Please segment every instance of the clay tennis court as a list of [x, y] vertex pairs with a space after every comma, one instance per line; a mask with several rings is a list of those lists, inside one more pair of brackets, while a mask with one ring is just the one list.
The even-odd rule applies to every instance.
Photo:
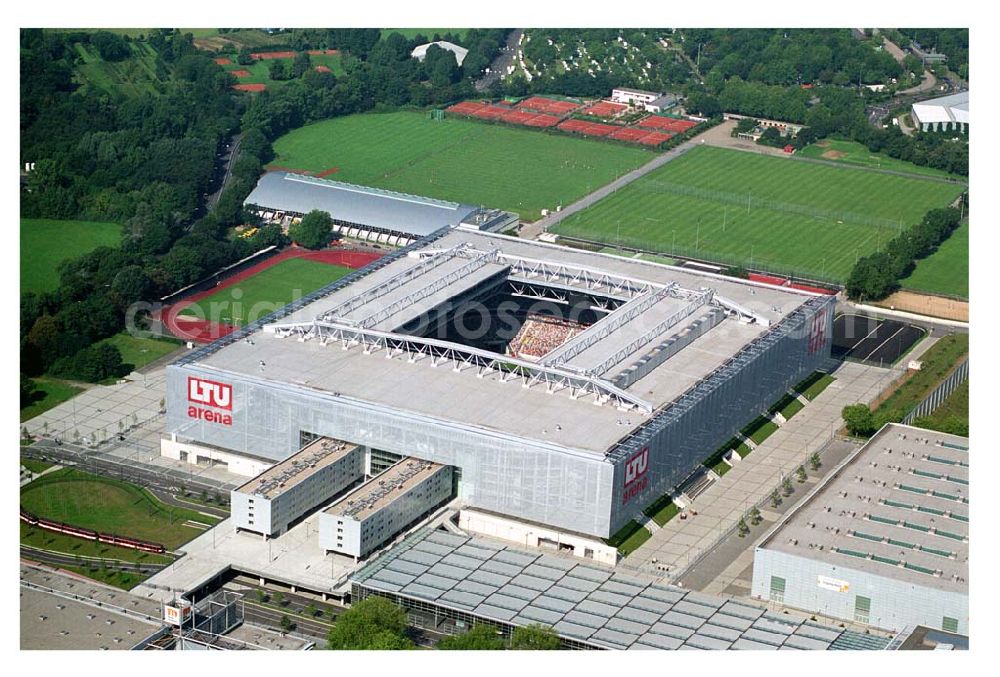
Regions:
[[295, 57], [296, 53], [293, 51], [276, 51], [272, 52], [259, 52], [251, 54], [251, 58], [258, 60], [281, 59], [291, 59]]
[[881, 320], [861, 315], [843, 314], [835, 318], [833, 328], [832, 356], [837, 359], [848, 359], [878, 366], [890, 366], [909, 351], [926, 333], [922, 328], [894, 320]]
[[563, 116], [579, 108], [581, 104], [572, 102], [550, 99], [544, 97], [532, 96], [518, 103], [516, 107], [520, 109]]
[[221, 66], [232, 65], [233, 62], [230, 59], [223, 57], [213, 59], [216, 64]]
[[594, 103], [580, 111], [580, 113], [596, 117], [607, 118], [614, 116], [628, 108], [625, 104], [620, 104], [601, 100]]
[[243, 69], [238, 69], [229, 71], [232, 75], [238, 78], [250, 77], [252, 75], [250, 71]]
[[266, 85], [262, 84], [237, 84], [232, 86], [232, 88], [239, 91], [252, 92], [261, 92], [266, 90]]

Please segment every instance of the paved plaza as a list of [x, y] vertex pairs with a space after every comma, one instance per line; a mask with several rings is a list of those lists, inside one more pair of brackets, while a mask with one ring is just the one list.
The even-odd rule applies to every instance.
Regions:
[[843, 424], [839, 413], [845, 405], [874, 400], [902, 372], [852, 363], [844, 363], [834, 373], [836, 380], [813, 401], [783, 425], [725, 475], [700, 494], [689, 508], [687, 519], [674, 518], [625, 560], [625, 568], [637, 568], [675, 581], [690, 564], [715, 546], [750, 507], [767, 497], [780, 483], [784, 476], [793, 474], [799, 465], [807, 464], [809, 456], [823, 447]]

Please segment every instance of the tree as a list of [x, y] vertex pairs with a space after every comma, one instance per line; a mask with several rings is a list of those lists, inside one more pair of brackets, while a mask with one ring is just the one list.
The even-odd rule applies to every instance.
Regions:
[[797, 480], [799, 483], [803, 483], [807, 478], [807, 474], [804, 466], [800, 465], [796, 470]]
[[794, 488], [792, 484], [790, 476], [785, 476], [782, 481], [782, 490], [785, 496], [790, 496], [794, 492]]
[[283, 632], [289, 632], [292, 628], [292, 623], [290, 619], [287, 615], [283, 614], [280, 619], [279, 623], [281, 628]]
[[298, 224], [293, 224], [289, 229], [289, 236], [300, 245], [309, 249], [321, 249], [329, 243], [331, 235], [332, 218], [328, 212], [317, 210], [312, 210], [302, 218]]
[[283, 605], [284, 601], [284, 596], [282, 592], [278, 591], [273, 594], [273, 600], [274, 604], [279, 605]]
[[406, 615], [403, 609], [385, 598], [375, 596], [359, 601], [338, 617], [337, 622], [328, 635], [328, 644], [330, 649], [377, 650], [393, 650], [413, 648], [414, 644], [406, 635]]
[[503, 640], [492, 626], [485, 624], [477, 624], [464, 633], [444, 638], [436, 644], [439, 650], [501, 650], [505, 648]]
[[851, 435], [862, 437], [870, 437], [877, 429], [875, 417], [868, 405], [859, 402], [858, 404], [845, 406], [842, 410], [842, 415], [848, 430]]
[[300, 77], [311, 69], [311, 61], [308, 52], [298, 52], [294, 58], [291, 65], [291, 75], [294, 79]]
[[558, 635], [551, 626], [546, 626], [539, 624], [532, 624], [527, 626], [519, 626], [514, 629], [511, 636], [510, 648], [516, 650], [557, 650], [561, 648], [561, 641]]
[[809, 459], [810, 465], [812, 470], [816, 471], [820, 468], [822, 464], [820, 456], [818, 452], [814, 452]]
[[254, 60], [250, 53], [252, 53], [249, 47], [242, 47], [239, 51], [237, 57], [237, 63], [240, 65], [250, 65], [254, 63]]
[[20, 376], [20, 408], [24, 408], [31, 404], [35, 400], [37, 389], [37, 385], [34, 381], [22, 374]]
[[744, 537], [749, 534], [750, 530], [748, 526], [743, 518], [741, 518], [738, 523], [738, 534], [740, 538]]
[[776, 508], [781, 504], [782, 500], [778, 490], [774, 489], [771, 493], [770, 497], [771, 507]]
[[749, 510], [750, 521], [752, 525], [756, 525], [760, 523], [762, 519], [761, 514], [758, 508], [755, 506]]
[[304, 609], [305, 614], [312, 617], [316, 616], [317, 610], [316, 606], [314, 602], [310, 601], [308, 605]]

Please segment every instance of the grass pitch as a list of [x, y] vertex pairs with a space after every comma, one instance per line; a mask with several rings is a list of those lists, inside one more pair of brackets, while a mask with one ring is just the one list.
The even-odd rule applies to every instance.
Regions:
[[252, 322], [352, 272], [350, 268], [304, 259], [293, 258], [285, 260], [249, 278], [206, 297], [183, 309], [180, 315], [189, 315], [214, 321], [240, 325]]
[[804, 162], [701, 145], [555, 226], [552, 231], [568, 236], [711, 260], [721, 263], [840, 282], [847, 278], [857, 258], [876, 251], [903, 229], [919, 221], [930, 208], [947, 206], [962, 190], [962, 185]]
[[904, 289], [969, 297], [969, 224], [966, 220], [938, 248], [932, 255], [918, 262], [910, 276], [901, 281], [901, 285]]
[[856, 142], [836, 139], [824, 139], [797, 151], [798, 156], [828, 160], [850, 165], [879, 169], [896, 171], [932, 177], [951, 178], [967, 182], [967, 177], [951, 174], [942, 170], [918, 165], [891, 157], [882, 153], [873, 153], [864, 145]]
[[27, 485], [20, 492], [21, 507], [39, 516], [95, 530], [161, 543], [169, 549], [176, 548], [202, 533], [200, 529], [185, 525], [186, 521], [194, 521], [213, 526], [218, 520], [191, 510], [170, 506], [161, 502], [146, 490], [131, 484], [93, 475], [68, 468], [64, 468], [41, 477]]
[[536, 220], [543, 208], [553, 209], [558, 205], [566, 205], [655, 157], [652, 151], [524, 129], [456, 119], [433, 121], [417, 111], [346, 116], [318, 122], [290, 132], [276, 141], [274, 165], [317, 172], [338, 169], [327, 178], [459, 202], [499, 208], [519, 213], [524, 220]]
[[55, 290], [59, 286], [58, 264], [67, 259], [77, 257], [101, 246], [117, 246], [121, 239], [121, 226], [117, 224], [85, 221], [36, 219], [20, 219], [20, 263], [21, 291], [38, 293]]
[[58, 379], [43, 377], [33, 377], [32, 379], [36, 384], [37, 398], [28, 406], [20, 409], [20, 421], [27, 421], [64, 402], [83, 391], [83, 389]]

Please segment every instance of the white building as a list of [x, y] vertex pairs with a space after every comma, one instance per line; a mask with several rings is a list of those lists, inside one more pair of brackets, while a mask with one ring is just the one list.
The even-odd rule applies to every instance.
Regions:
[[319, 544], [325, 550], [363, 558], [416, 522], [427, 513], [450, 498], [452, 494], [452, 467], [408, 457], [356, 489], [322, 512], [319, 519]]
[[660, 113], [665, 112], [677, 106], [679, 102], [678, 97], [672, 94], [665, 94], [657, 98], [644, 104], [644, 107], [647, 112], [654, 113]]
[[614, 102], [632, 105], [645, 105], [665, 96], [663, 92], [656, 92], [627, 88], [615, 88], [612, 92], [611, 98]]
[[924, 131], [938, 131], [955, 130], [965, 133], [969, 122], [969, 91], [919, 102], [912, 105], [912, 113], [914, 124]]
[[424, 61], [428, 49], [431, 45], [435, 45], [442, 49], [450, 51], [454, 53], [458, 66], [461, 66], [469, 50], [450, 42], [444, 41], [437, 41], [420, 45], [414, 48], [411, 53], [411, 57], [415, 58], [419, 61]]
[[286, 531], [291, 523], [328, 501], [364, 477], [365, 454], [363, 447], [327, 438], [321, 438], [308, 445], [298, 453], [275, 465], [262, 474], [231, 492], [231, 515], [236, 531], [249, 531], [268, 537], [280, 535]]
[[754, 553], [752, 597], [809, 612], [897, 632], [907, 627], [921, 625], [964, 635], [969, 634], [969, 453], [968, 438], [896, 424], [888, 424], [865, 445], [842, 462], [758, 542]]

